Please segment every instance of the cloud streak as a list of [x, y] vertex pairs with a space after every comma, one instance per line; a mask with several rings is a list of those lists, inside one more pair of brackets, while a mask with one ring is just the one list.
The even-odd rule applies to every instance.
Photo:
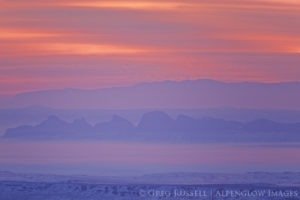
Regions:
[[169, 10], [180, 9], [180, 7], [185, 6], [189, 6], [191, 5], [186, 3], [172, 2], [161, 2], [141, 1], [83, 1], [85, 2], [80, 1], [74, 2], [65, 2], [57, 4], [57, 5], [61, 6], [80, 7], [104, 8], [119, 9], [124, 9], [145, 10]]

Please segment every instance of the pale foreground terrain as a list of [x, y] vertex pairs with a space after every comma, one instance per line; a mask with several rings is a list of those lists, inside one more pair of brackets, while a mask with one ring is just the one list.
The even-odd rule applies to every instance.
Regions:
[[70, 176], [27, 174], [17, 174], [9, 172], [0, 172], [1, 179], [0, 184], [0, 199], [7, 200], [124, 200], [149, 199], [156, 200], [160, 199], [171, 200], [193, 199], [198, 200], [225, 199], [229, 200], [233, 199], [268, 200], [296, 200], [300, 199], [300, 184], [299, 173], [265, 173], [261, 172], [257, 173], [237, 174], [217, 174], [183, 173], [157, 174], [133, 177], [98, 177], [76, 176]]

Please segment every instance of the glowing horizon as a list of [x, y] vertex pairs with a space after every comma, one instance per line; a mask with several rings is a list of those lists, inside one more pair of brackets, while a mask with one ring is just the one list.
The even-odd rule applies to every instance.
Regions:
[[101, 1], [93, 0], [81, 2], [76, 0], [64, 1], [30, 1], [19, 0], [11, 2], [0, 1], [0, 61], [0, 77], [1, 81], [0, 94], [15, 94], [26, 91], [32, 91], [58, 88], [84, 88], [88, 89], [131, 85], [142, 82], [151, 82], [167, 80], [181, 81], [179, 80], [210, 79], [224, 81], [242, 81], [275, 82], [300, 81], [299, 55], [300, 51], [300, 29], [297, 25], [300, 20], [300, 3], [296, 0], [258, 0], [254, 1], [214, 0], [209, 2], [190, 0], [183, 2], [175, 0], [165, 0], [161, 1], [153, 0], [139, 1], [131, 0]]

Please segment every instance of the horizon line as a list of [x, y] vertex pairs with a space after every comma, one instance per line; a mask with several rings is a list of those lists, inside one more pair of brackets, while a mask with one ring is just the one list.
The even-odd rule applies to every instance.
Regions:
[[14, 93], [0, 93], [0, 100], [4, 98], [8, 98], [9, 101], [9, 99], [19, 95], [26, 94], [41, 92], [54, 91], [75, 90], [89, 91], [93, 91], [111, 89], [125, 88], [134, 87], [146, 84], [164, 83], [168, 82], [177, 83], [187, 82], [204, 81], [209, 81], [218, 83], [231, 84], [247, 83], [252, 84], [262, 84], [266, 85], [277, 84], [288, 84], [295, 83], [299, 85], [300, 81], [268, 81], [264, 82], [260, 81], [246, 81], [248, 80], [242, 81], [226, 81], [213, 79], [205, 78], [199, 78], [197, 79], [192, 79], [174, 80], [168, 79], [160, 81], [154, 81], [150, 82], [144, 81], [146, 82], [141, 82], [120, 86], [105, 87], [101, 88], [102, 87], [94, 88], [55, 88], [38, 90], [34, 90], [22, 91]]

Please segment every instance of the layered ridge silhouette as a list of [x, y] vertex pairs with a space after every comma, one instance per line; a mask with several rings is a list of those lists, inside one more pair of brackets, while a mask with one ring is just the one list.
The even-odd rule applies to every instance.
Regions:
[[19, 94], [13, 97], [4, 107], [21, 107], [35, 105], [40, 105], [54, 108], [83, 109], [140, 109], [149, 108], [158, 109], [169, 108], [190, 109], [201, 108], [226, 107], [264, 109], [300, 109], [300, 92], [300, 82], [268, 83], [244, 82], [227, 83], [211, 80], [201, 79], [199, 80], [188, 80], [179, 82], [171, 81], [144, 83], [133, 86], [92, 90], [71, 89], [39, 91]]
[[151, 141], [160, 142], [216, 142], [285, 142], [300, 141], [300, 123], [281, 123], [264, 119], [259, 119], [245, 123], [214, 118], [204, 117], [206, 118], [194, 118], [184, 115], [180, 115], [175, 119], [171, 118], [168, 114], [160, 111], [152, 111], [144, 114], [136, 126], [129, 121], [119, 116], [114, 115], [110, 121], [98, 123], [94, 125], [89, 124], [84, 118], [68, 122], [64, 121], [53, 115], [48, 117], [48, 119], [35, 126], [21, 126], [14, 128], [7, 129], [3, 138], [10, 139], [33, 140], [58, 140], [69, 139], [73, 140], [80, 139], [89, 139], [127, 141], [142, 141], [147, 142]]

